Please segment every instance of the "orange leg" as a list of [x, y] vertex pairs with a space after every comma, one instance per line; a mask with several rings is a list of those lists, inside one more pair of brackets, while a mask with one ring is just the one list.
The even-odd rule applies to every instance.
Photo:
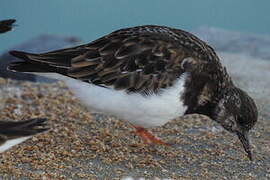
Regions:
[[145, 143], [148, 144], [157, 144], [169, 146], [169, 144], [164, 142], [163, 141], [156, 137], [144, 128], [140, 126], [132, 125], [136, 130], [135, 133], [142, 138]]

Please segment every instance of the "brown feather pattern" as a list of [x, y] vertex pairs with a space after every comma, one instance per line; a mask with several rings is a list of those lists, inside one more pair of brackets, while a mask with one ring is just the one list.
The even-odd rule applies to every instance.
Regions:
[[[157, 93], [163, 89], [172, 86], [175, 80], [183, 73], [187, 71], [198, 74], [203, 73], [212, 77], [213, 71], [215, 75], [212, 80], [217, 80], [217, 85], [231, 81], [226, 71], [219, 62], [219, 59], [211, 47], [193, 35], [184, 31], [163, 26], [155, 26], [148, 25], [117, 30], [88, 44], [66, 49], [35, 55], [30, 54], [26, 56], [32, 61], [49, 64], [49, 66], [67, 68], [66, 75], [90, 83], [107, 87], [112, 87], [118, 90], [124, 89], [128, 92], [138, 92], [144, 94], [153, 93]], [[188, 58], [192, 59], [192, 66], [189, 66], [190, 61], [183, 61]], [[223, 79], [228, 76], [227, 80]]]

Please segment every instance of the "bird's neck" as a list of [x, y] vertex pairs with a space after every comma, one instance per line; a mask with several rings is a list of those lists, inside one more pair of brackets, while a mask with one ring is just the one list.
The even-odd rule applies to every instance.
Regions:
[[226, 76], [227, 80], [219, 79], [212, 79], [208, 77], [192, 75], [189, 80], [186, 81], [186, 83], [185, 87], [186, 87], [184, 95], [182, 97], [184, 100], [184, 104], [188, 107], [185, 113], [186, 114], [193, 114], [193, 113], [206, 115], [207, 116], [213, 119], [215, 118], [215, 114], [214, 112], [217, 106], [222, 94], [225, 89], [230, 86], [234, 86], [233, 83], [229, 77], [230, 76]]

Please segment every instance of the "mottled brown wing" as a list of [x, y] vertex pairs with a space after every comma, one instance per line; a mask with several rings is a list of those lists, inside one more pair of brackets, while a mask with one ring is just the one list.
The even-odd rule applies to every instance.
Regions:
[[178, 32], [172, 32], [174, 30], [166, 27], [152, 26], [142, 26], [139, 27], [124, 29], [114, 32], [80, 48], [83, 53], [75, 57], [71, 61], [71, 68], [68, 73], [69, 76], [88, 82], [109, 87], [113, 87], [116, 89], [124, 89], [130, 92], [140, 92], [144, 93], [153, 92], [157, 92], [161, 89], [171, 86], [178, 77], [185, 71], [181, 64], [186, 57], [193, 57], [192, 60], [196, 62], [196, 58], [203, 58], [204, 50], [198, 46], [197, 53], [193, 52], [193, 48], [197, 48], [192, 39], [186, 38], [192, 34], [184, 34], [184, 31]]
[[191, 34], [184, 31], [162, 26], [151, 26], [147, 25], [118, 30], [97, 40], [85, 45], [41, 54], [34, 54], [15, 51], [9, 52], [14, 56], [26, 60], [25, 62], [12, 63], [9, 67], [12, 70], [34, 72], [55, 72], [90, 83], [119, 90], [123, 89], [129, 92], [150, 93], [159, 91], [164, 88], [172, 86], [176, 79], [183, 73], [187, 71], [194, 73], [211, 73], [222, 67], [219, 62], [219, 60], [212, 48], [202, 41]]

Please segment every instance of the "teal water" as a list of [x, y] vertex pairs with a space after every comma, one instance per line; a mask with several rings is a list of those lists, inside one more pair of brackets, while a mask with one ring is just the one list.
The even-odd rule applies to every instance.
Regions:
[[7, 49], [37, 35], [42, 34], [74, 35], [80, 37], [84, 42], [88, 42], [96, 38], [119, 28], [147, 24], [154, 24], [171, 26], [182, 29], [189, 30], [203, 26], [210, 26], [250, 33], [266, 34], [270, 34], [270, 15], [269, 11], [270, 5], [270, 0], [224, 0], [222, 1], [214, 0], [124, 0], [1, 0], [0, 5], [0, 19], [13, 18], [17, 19], [18, 27], [12, 32], [0, 36], [0, 51]]

